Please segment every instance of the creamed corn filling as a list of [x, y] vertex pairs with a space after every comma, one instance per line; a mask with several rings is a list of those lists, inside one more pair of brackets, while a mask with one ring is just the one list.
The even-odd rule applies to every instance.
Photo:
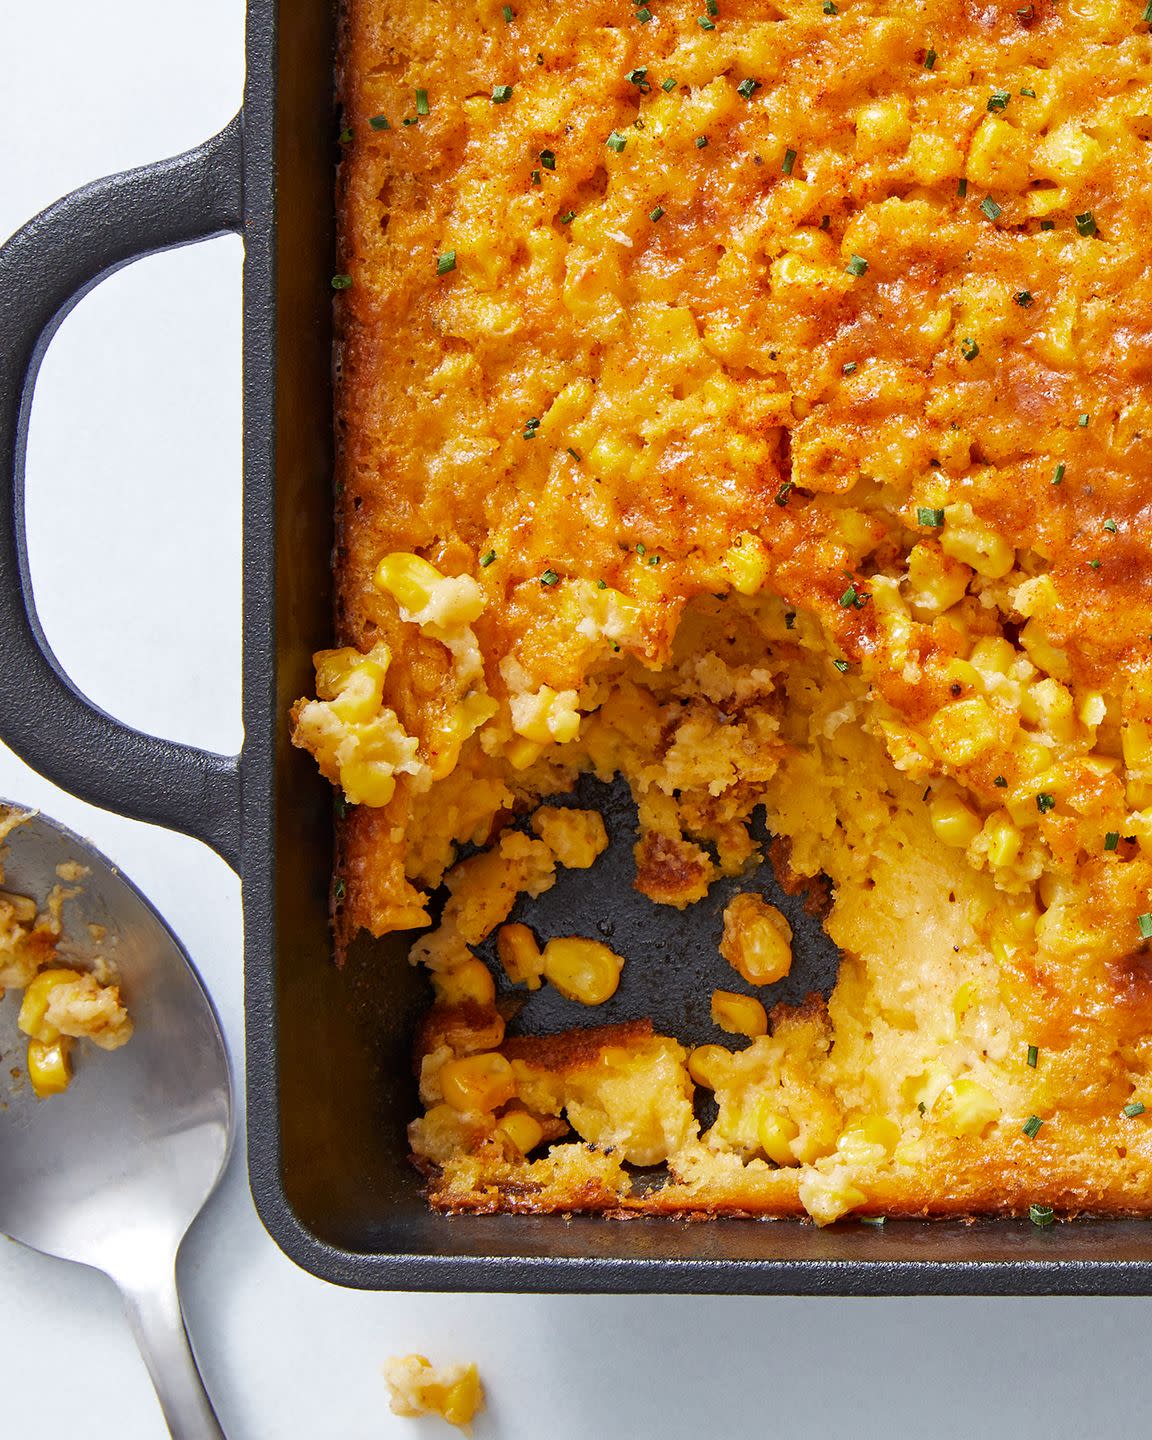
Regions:
[[[721, 0], [704, 16], [688, 1], [483, 4], [445, 19], [427, 0], [351, 0], [344, 43], [340, 275], [340, 648], [317, 656], [317, 697], [295, 707], [295, 735], [352, 805], [342, 823], [340, 937], [427, 925], [426, 895], [446, 877], [451, 895], [438, 925], [413, 946], [439, 995], [422, 1040], [424, 1114], [411, 1131], [435, 1204], [451, 1207], [812, 1215], [1152, 1209], [1152, 1147], [1144, 1117], [1152, 1017], [1152, 514], [1147, 501], [1152, 418], [1152, 34], [1138, 5], [934, 2], [914, 11], [879, 0]], [[506, 979], [530, 989], [550, 983], [576, 1007], [604, 1003], [628, 961], [590, 936], [540, 936], [509, 919], [517, 896], [552, 885], [558, 866], [594, 865], [605, 839], [588, 812], [543, 805], [585, 774], [625, 776], [638, 803], [637, 887], [654, 901], [684, 908], [761, 857], [748, 821], [762, 805], [793, 880], [831, 880], [827, 930], [844, 957], [831, 998], [786, 1010], [769, 990], [790, 969], [792, 937], [755, 892], [729, 907], [722, 946], [737, 986], [710, 997], [719, 1042], [691, 1050], [641, 1024], [541, 1039], [508, 1038], [472, 947], [494, 932]], [[667, 1184], [635, 1194], [627, 1165], [667, 1164]], [[692, 1104], [704, 1088], [717, 1114], [703, 1129]]]

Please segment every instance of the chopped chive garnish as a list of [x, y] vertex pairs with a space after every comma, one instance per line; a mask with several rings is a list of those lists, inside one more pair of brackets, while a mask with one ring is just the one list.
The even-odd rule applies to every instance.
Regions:
[[1034, 1045], [1029, 1045], [1027, 1051], [1027, 1058], [1026, 1062], [1028, 1066], [1035, 1069], [1038, 1061], [1038, 1047]]
[[1088, 562], [1091, 568], [1095, 570], [1099, 570], [1102, 563], [1100, 559], [1096, 558]]
[[427, 91], [423, 89], [418, 89], [415, 91], [416, 101], [417, 116], [427, 116], [430, 114]]
[[845, 609], [857, 607], [858, 593], [853, 585], [849, 585], [838, 601], [839, 606]]
[[795, 161], [797, 157], [797, 153], [793, 148], [788, 148], [785, 152], [782, 163], [782, 171], [786, 176], [792, 173]]
[[350, 288], [353, 282], [351, 275], [343, 273], [332, 275], [331, 286], [333, 290], [341, 291]]
[[876, 1227], [883, 1227], [886, 1221], [886, 1217], [882, 1216], [860, 1216], [860, 1224]]
[[1027, 290], [1015, 293], [1013, 297], [1015, 303], [1022, 308], [1029, 308], [1033, 303], [1033, 295]]
[[934, 49], [930, 48], [925, 54], [922, 67], [928, 70], [933, 70], [937, 59], [937, 54]]
[[917, 523], [921, 526], [928, 528], [939, 528], [944, 525], [945, 515], [943, 508], [930, 508], [918, 507], [917, 512]]
[[544, 150], [539, 153], [539, 158], [543, 167], [554, 171], [556, 167], [556, 157], [553, 151], [548, 150]]
[[825, 15], [834, 16], [838, 14], [838, 8], [833, 0], [823, 0], [823, 12]]
[[846, 376], [853, 374], [858, 367], [858, 362], [854, 361], [844, 362], [842, 366], [842, 374]]
[[635, 17], [640, 23], [645, 24], [649, 22], [652, 17], [652, 13], [649, 8], [645, 6], [636, 10]]
[[1077, 424], [1079, 428], [1087, 428], [1090, 421], [1090, 415], [1087, 413], [1082, 413], [1078, 415]]
[[479, 563], [482, 568], [487, 568], [498, 558], [495, 549], [491, 549], [479, 558]]
[[507, 103], [511, 98], [513, 89], [512, 85], [508, 84], [494, 86], [491, 95], [491, 100], [493, 104], [498, 104]]
[[993, 784], [998, 788], [1007, 788], [1008, 783], [1006, 778], [1002, 775], [997, 775], [994, 779]]
[[340, 144], [347, 144], [351, 142], [353, 138], [353, 132], [351, 127], [345, 127], [340, 133], [338, 138]]
[[1061, 462], [1056, 465], [1053, 475], [1051, 483], [1057, 485], [1063, 481], [1066, 471], [1066, 467], [1065, 463]]
[[579, 452], [571, 446], [566, 448], [566, 453], [572, 457], [578, 464], [582, 458]]
[[538, 169], [533, 169], [531, 172], [531, 178], [532, 184], [537, 186], [542, 184], [542, 172]]
[[657, 566], [660, 562], [660, 557], [657, 553], [648, 558], [647, 563], [650, 566]]
[[1118, 532], [1118, 528], [1114, 519], [1108, 518], [1103, 523], [1104, 530], [1114, 534]]
[[859, 277], [865, 274], [868, 269], [868, 261], [857, 254], [853, 253], [846, 267], [846, 273], [855, 277]]
[[1104, 847], [1105, 851], [1116, 851], [1118, 846], [1120, 836], [1118, 832], [1107, 832], [1104, 839]]
[[1046, 1228], [1054, 1224], [1054, 1211], [1052, 1207], [1032, 1203], [1029, 1207], [1029, 1218], [1031, 1223], [1040, 1228]]
[[597, 582], [597, 587], [602, 590], [608, 588], [606, 580], [600, 578]]
[[1051, 220], [1040, 220], [1039, 230], [1043, 231], [1053, 231], [1055, 228], [1055, 222]]
[[560, 578], [557, 572], [550, 568], [547, 568], [540, 578], [540, 583], [545, 586], [553, 586], [557, 584]]
[[961, 341], [960, 347], [961, 353], [966, 361], [970, 362], [974, 360], [980, 352], [978, 343], [972, 337], [967, 337]]
[[987, 111], [992, 112], [1002, 112], [1006, 109], [1011, 97], [1010, 91], [998, 89], [993, 91], [987, 103]]
[[649, 88], [647, 80], [647, 67], [635, 68], [626, 74], [626, 80], [642, 89]]
[[334, 899], [337, 904], [343, 902], [346, 894], [346, 886], [343, 879], [337, 879], [333, 887], [333, 895]]
[[832, 659], [833, 666], [842, 674], [847, 672], [849, 668], [849, 664], [847, 661], [839, 659]]
[[785, 481], [779, 488], [774, 498], [776, 506], [784, 507], [787, 505], [789, 496], [794, 487], [792, 481]]
[[1036, 91], [1030, 87], [1023, 87], [1019, 92], [1020, 96], [1030, 98], [1036, 98]]
[[568, 225], [575, 217], [576, 213], [574, 210], [564, 213], [566, 214], [559, 216], [558, 223], [562, 225]]
[[1143, 939], [1148, 939], [1152, 938], [1152, 915], [1147, 912], [1138, 916], [1137, 921], [1140, 934]]
[[1146, 23], [1152, 24], [1152, 0], [1149, 0], [1142, 15], [1142, 20]]
[[964, 198], [967, 195], [968, 181], [966, 177], [961, 177], [958, 182], [957, 193], [960, 198]]
[[456, 250], [449, 250], [440, 255], [437, 262], [437, 275], [443, 275], [453, 271], [456, 267]]
[[696, 148], [701, 149], [706, 148], [708, 144], [708, 137], [702, 135], [695, 138], [695, 143]]
[[711, 31], [716, 28], [714, 23], [708, 16], [704, 15], [697, 18], [697, 22], [700, 27], [706, 31]]
[[1035, 802], [1039, 813], [1047, 813], [1051, 811], [1055, 808], [1056, 802], [1055, 798], [1051, 793], [1045, 792], [1038, 792], [1035, 798]]
[[504, 5], [502, 8], [502, 14], [506, 23], [510, 23], [515, 17], [515, 12], [512, 7], [508, 5]]
[[760, 82], [750, 77], [742, 81], [737, 87], [737, 91], [744, 99], [749, 99], [761, 86]]
[[626, 145], [626, 137], [613, 130], [607, 139], [606, 143], [607, 147], [617, 153], [622, 153]]
[[649, 212], [649, 220], [654, 223], [659, 221], [665, 213], [664, 209], [658, 205]]
[[991, 196], [986, 196], [984, 200], [981, 202], [980, 209], [989, 220], [996, 220], [1003, 213], [1001, 208]]
[[369, 118], [368, 122], [371, 129], [378, 131], [385, 131], [391, 128], [387, 117], [382, 114], [378, 114]]
[[661, 88], [665, 93], [669, 93], [676, 87], [677, 81], [673, 77], [669, 77], [661, 82]]
[[1135, 1101], [1125, 1106], [1122, 1111], [1122, 1115], [1126, 1118], [1134, 1118], [1144, 1113], [1146, 1108], [1143, 1103], [1139, 1101]]
[[1091, 211], [1087, 211], [1074, 217], [1077, 230], [1081, 236], [1090, 236], [1097, 233], [1097, 224]]
[[1044, 1122], [1042, 1118], [1033, 1115], [1028, 1118], [1022, 1128], [1023, 1133], [1030, 1138], [1034, 1138], [1038, 1133]]
[[417, 125], [419, 121], [418, 117], [412, 116], [405, 116], [402, 121], [402, 124], [407, 127]]
[[706, 0], [706, 9], [709, 16], [714, 17], [718, 16], [718, 0]]

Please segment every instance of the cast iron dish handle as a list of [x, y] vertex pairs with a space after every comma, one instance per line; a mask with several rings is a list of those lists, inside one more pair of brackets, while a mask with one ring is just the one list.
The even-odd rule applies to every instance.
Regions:
[[205, 841], [236, 869], [240, 864], [240, 758], [219, 755], [137, 732], [100, 710], [73, 684], [51, 650], [38, 619], [31, 587], [25, 534], [24, 477], [27, 434], [36, 375], [49, 342], [69, 310], [101, 279], [141, 256], [242, 228], [242, 133], [239, 115], [225, 130], [196, 150], [79, 188], [31, 220], [0, 249], [0, 678], [0, 737], [35, 770], [82, 799], [131, 817], [175, 828]]

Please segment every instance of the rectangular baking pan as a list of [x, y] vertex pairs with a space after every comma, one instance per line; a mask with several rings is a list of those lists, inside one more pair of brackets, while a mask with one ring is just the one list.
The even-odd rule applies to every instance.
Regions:
[[[412, 1027], [428, 999], [422, 982], [405, 962], [405, 937], [355, 945], [343, 972], [333, 966], [326, 905], [331, 848], [331, 792], [287, 737], [288, 706], [311, 687], [310, 652], [330, 641], [330, 330], [335, 142], [333, 67], [336, 21], [326, 0], [249, 0], [244, 111], [225, 131], [197, 151], [83, 188], [34, 219], [0, 250], [0, 728], [4, 741], [48, 778], [95, 804], [198, 836], [242, 872], [245, 919], [249, 1169], [254, 1200], [270, 1233], [298, 1264], [327, 1280], [359, 1288], [900, 1295], [954, 1293], [1152, 1293], [1152, 1226], [1146, 1221], [1081, 1220], [1040, 1231], [1025, 1221], [893, 1222], [881, 1230], [849, 1222], [823, 1230], [798, 1222], [631, 1220], [551, 1216], [442, 1217], [428, 1212], [408, 1158], [404, 1127], [417, 1106], [410, 1059]], [[23, 461], [32, 390], [40, 358], [61, 318], [99, 278], [140, 255], [228, 231], [244, 238], [244, 747], [240, 757], [215, 756], [131, 731], [92, 706], [60, 670], [36, 619], [23, 536]], [[686, 917], [678, 966], [633, 965], [636, 981], [619, 1014], [667, 1013], [667, 981], [674, 970], [685, 995], [707, 993], [706, 945], [693, 945], [691, 927], [710, 920]], [[624, 867], [610, 867], [609, 888], [568, 899], [574, 910], [641, 924]]]

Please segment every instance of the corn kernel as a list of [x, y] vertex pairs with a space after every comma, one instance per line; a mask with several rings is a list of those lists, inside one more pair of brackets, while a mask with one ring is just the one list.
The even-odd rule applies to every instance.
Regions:
[[446, 1063], [440, 1072], [444, 1100], [458, 1112], [491, 1112], [510, 1101], [515, 1095], [515, 1082], [511, 1063], [503, 1056], [493, 1051], [455, 1059]]
[[986, 699], [978, 696], [967, 699], [957, 700], [941, 707], [930, 721], [929, 730], [933, 745], [941, 759], [948, 765], [959, 766], [970, 764], [997, 744], [998, 732], [996, 715]]
[[882, 100], [876, 100], [861, 107], [856, 116], [856, 155], [863, 158], [872, 158], [886, 152], [903, 148], [908, 144], [911, 134], [907, 99], [897, 96]]
[[69, 1054], [72, 1042], [68, 1037], [58, 1036], [55, 1040], [48, 1042], [36, 1039], [29, 1041], [27, 1060], [28, 1077], [36, 1095], [44, 1099], [61, 1093], [68, 1088], [71, 1077], [71, 1070]]
[[945, 844], [959, 848], [965, 848], [981, 833], [982, 826], [979, 816], [958, 798], [950, 795], [941, 795], [933, 799], [929, 808], [930, 821], [934, 833]]
[[760, 538], [746, 532], [725, 552], [724, 565], [733, 587], [739, 593], [747, 595], [755, 594], [762, 587], [770, 569], [770, 562]]
[[798, 1189], [799, 1197], [809, 1215], [820, 1226], [830, 1224], [866, 1201], [867, 1197], [855, 1184], [840, 1175], [829, 1176], [817, 1171], [810, 1171], [801, 1179]]
[[723, 933], [719, 952], [749, 984], [765, 985], [777, 982], [789, 973], [792, 961], [792, 930], [785, 916], [755, 892], [736, 895], [725, 908]]
[[772, 1108], [771, 1103], [765, 1100], [760, 1107], [757, 1120], [757, 1136], [760, 1147], [768, 1158], [780, 1167], [795, 1166], [798, 1162], [790, 1145], [799, 1134], [798, 1126], [790, 1117]]
[[987, 854], [989, 863], [994, 867], [1011, 866], [1018, 858], [1022, 847], [1023, 835], [1004, 811], [998, 811], [985, 822], [984, 832], [987, 843]]
[[60, 1039], [59, 1029], [47, 1021], [46, 1017], [52, 989], [57, 985], [75, 982], [82, 978], [78, 970], [67, 968], [49, 968], [41, 971], [24, 992], [18, 1018], [18, 1026], [23, 1033], [47, 1046], [51, 1046]]
[[979, 520], [975, 515], [970, 505], [965, 502], [945, 506], [945, 527], [940, 538], [941, 547], [945, 554], [968, 566], [986, 578], [997, 579], [1007, 574], [1014, 564], [1014, 550], [999, 533]]
[[577, 692], [571, 689], [558, 692], [548, 685], [542, 685], [537, 692], [513, 695], [510, 702], [513, 729], [519, 735], [536, 744], [566, 743], [574, 739], [579, 731], [581, 716], [576, 708]]
[[916, 607], [935, 613], [942, 613], [958, 603], [964, 596], [972, 576], [972, 569], [943, 552], [939, 546], [919, 542], [908, 554], [908, 601]]
[[432, 978], [438, 1000], [448, 1006], [469, 1002], [484, 1006], [491, 1006], [495, 1000], [495, 984], [487, 967], [478, 958], [472, 958], [461, 964], [445, 971], [433, 972]]
[[843, 1130], [836, 1142], [836, 1150], [852, 1163], [863, 1164], [869, 1163], [877, 1158], [876, 1150], [890, 1156], [900, 1140], [902, 1132], [898, 1124], [886, 1116], [871, 1114], [854, 1118]]
[[940, 1119], [946, 1131], [955, 1137], [978, 1135], [991, 1123], [1000, 1117], [1000, 1105], [986, 1088], [967, 1076], [960, 1076], [942, 1091], [933, 1108], [933, 1116]]
[[412, 613], [422, 611], [431, 599], [435, 588], [445, 577], [430, 562], [412, 553], [395, 552], [380, 560], [374, 576], [375, 587], [392, 595], [402, 609]]
[[1006, 638], [999, 636], [981, 637], [972, 648], [970, 659], [974, 667], [986, 677], [990, 675], [1007, 676], [1017, 657], [1017, 653], [1012, 645]]
[[518, 923], [502, 925], [496, 936], [498, 958], [509, 980], [516, 984], [523, 983], [531, 990], [538, 990], [542, 984], [543, 964], [541, 953], [535, 937], [528, 926]]
[[767, 1015], [763, 1005], [753, 997], [723, 990], [715, 990], [711, 999], [711, 1016], [714, 1024], [728, 1033], [741, 1035], [751, 1038], [766, 1034], [768, 1026]]
[[623, 959], [601, 942], [576, 936], [554, 938], [545, 945], [542, 958], [544, 976], [566, 998], [588, 1005], [599, 1005], [610, 999], [618, 987]]
[[1039, 620], [1033, 618], [1028, 620], [1020, 632], [1020, 642], [1033, 664], [1040, 670], [1060, 680], [1069, 680], [1073, 677], [1067, 652], [1053, 645], [1046, 628]]
[[538, 1120], [525, 1110], [514, 1110], [503, 1115], [497, 1123], [496, 1129], [522, 1154], [526, 1155], [538, 1145], [543, 1138], [543, 1130]]
[[725, 1068], [731, 1057], [731, 1053], [718, 1045], [706, 1044], [695, 1048], [689, 1053], [688, 1064], [689, 1074], [695, 1084], [713, 1091], [717, 1090], [723, 1082]]

